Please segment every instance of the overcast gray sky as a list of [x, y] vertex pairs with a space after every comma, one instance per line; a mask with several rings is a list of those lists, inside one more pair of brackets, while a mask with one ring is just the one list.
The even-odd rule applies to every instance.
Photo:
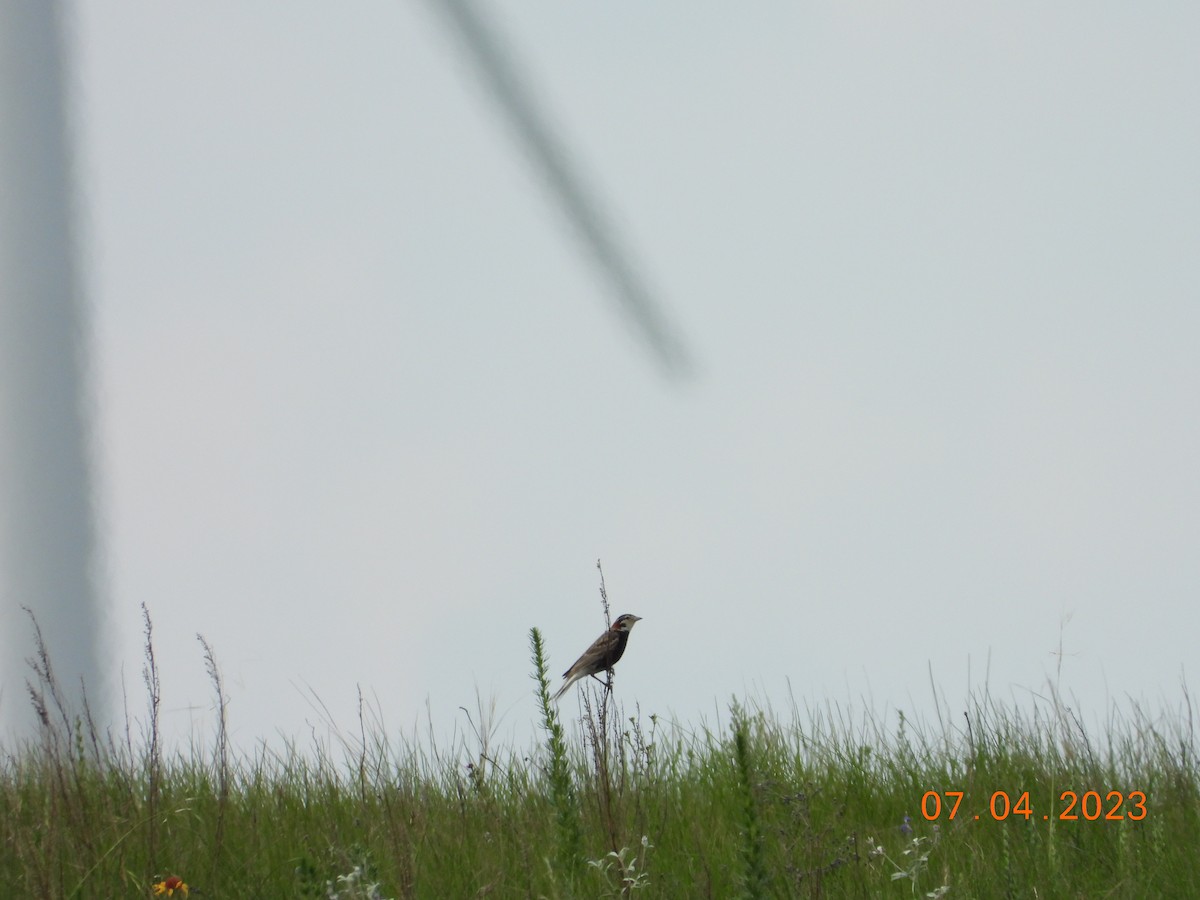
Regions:
[[1023, 700], [1054, 674], [1062, 631], [1062, 688], [1095, 713], [1114, 697], [1173, 704], [1193, 667], [1200, 578], [1200, 106], [1200, 8], [1194, 4], [1000, 3], [488, 3], [700, 364], [692, 381], [665, 381], [609, 298], [441, 17], [414, 1], [173, 4], [79, 0], [73, 31], [87, 279], [95, 309], [98, 471], [107, 592], [131, 700], [140, 711], [139, 603], [156, 619], [168, 729], [207, 728], [210, 697], [196, 631], [209, 638], [226, 675], [234, 740], [308, 733], [308, 685], [350, 731], [360, 684], [397, 731], [426, 715], [451, 728], [480, 689], [522, 736], [532, 728], [527, 629], [543, 628], [557, 674], [601, 631], [595, 559], [603, 558], [614, 611], [643, 615], [617, 676], [623, 701], [691, 721], [747, 691], [777, 702], [868, 701], [880, 709], [928, 705], [929, 669], [955, 709], [989, 663], [992, 693]]

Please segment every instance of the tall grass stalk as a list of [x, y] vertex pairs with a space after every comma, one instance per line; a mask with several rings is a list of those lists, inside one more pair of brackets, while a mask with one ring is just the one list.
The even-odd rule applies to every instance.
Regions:
[[230, 800], [231, 778], [228, 741], [227, 712], [227, 699], [222, 678], [211, 646], [203, 636], [198, 634], [197, 639], [203, 649], [203, 657], [206, 671], [215, 692], [217, 719], [217, 732], [214, 750], [213, 770], [216, 784], [215, 820], [213, 824], [211, 862], [208, 873], [209, 883], [214, 891], [218, 891], [223, 875], [222, 859], [224, 847], [226, 819]]
[[158, 671], [153, 640], [153, 624], [147, 607], [141, 606], [144, 630], [143, 659], [143, 677], [148, 699], [148, 720], [146, 740], [145, 769], [147, 786], [145, 823], [149, 870], [142, 873], [149, 878], [157, 866], [157, 839], [158, 809], [162, 778], [162, 757], [160, 739], [161, 684]]

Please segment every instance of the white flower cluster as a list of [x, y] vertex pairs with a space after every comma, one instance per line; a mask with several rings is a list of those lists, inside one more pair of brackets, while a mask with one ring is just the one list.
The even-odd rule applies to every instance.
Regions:
[[379, 883], [365, 883], [365, 875], [361, 866], [356, 866], [349, 874], [337, 876], [336, 882], [326, 882], [328, 900], [386, 900], [379, 891]]

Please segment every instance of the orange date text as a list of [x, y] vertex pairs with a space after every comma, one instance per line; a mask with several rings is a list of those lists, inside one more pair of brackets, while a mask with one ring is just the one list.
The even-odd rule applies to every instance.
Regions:
[[1034, 810], [1029, 791], [1023, 791], [1013, 796], [1001, 789], [990, 794], [986, 809], [976, 814], [960, 809], [966, 792], [949, 790], [940, 792], [930, 790], [921, 797], [921, 812], [926, 821], [938, 821], [944, 816], [950, 821], [963, 814], [972, 815], [975, 820], [988, 817], [997, 821], [1003, 821], [1011, 817], [1020, 817], [1026, 820], [1039, 818], [1043, 820], [1074, 821], [1082, 819], [1088, 821], [1139, 821], [1145, 819], [1148, 812], [1145, 792], [1111, 790], [1105, 793], [1093, 789], [1080, 793], [1073, 790], [1063, 790], [1052, 809]]

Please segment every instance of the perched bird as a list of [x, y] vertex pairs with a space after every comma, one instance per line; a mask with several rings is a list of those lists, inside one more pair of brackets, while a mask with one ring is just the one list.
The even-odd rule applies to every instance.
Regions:
[[609, 670], [620, 660], [625, 650], [632, 627], [641, 617], [630, 614], [624, 614], [617, 618], [609, 629], [600, 636], [563, 675], [564, 683], [551, 699], [556, 702], [574, 682], [582, 678]]

